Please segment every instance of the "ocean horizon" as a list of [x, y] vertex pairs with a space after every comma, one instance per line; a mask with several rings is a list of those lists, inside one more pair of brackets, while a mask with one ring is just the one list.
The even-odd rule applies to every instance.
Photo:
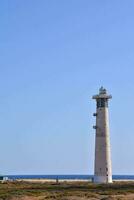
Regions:
[[[76, 180], [74, 179], [83, 180], [90, 180], [95, 176], [91, 175], [4, 175], [9, 178], [8, 179], [14, 180], [21, 179], [51, 179], [49, 180], [53, 179], [57, 179], [62, 180], [62, 179], [67, 180]], [[113, 180], [134, 180], [134, 175], [113, 175], [112, 178], [113, 176]]]

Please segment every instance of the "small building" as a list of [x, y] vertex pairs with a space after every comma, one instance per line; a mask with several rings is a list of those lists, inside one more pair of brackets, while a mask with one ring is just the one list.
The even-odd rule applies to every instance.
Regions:
[[0, 176], [0, 181], [7, 181], [8, 179], [8, 177], [1, 175]]

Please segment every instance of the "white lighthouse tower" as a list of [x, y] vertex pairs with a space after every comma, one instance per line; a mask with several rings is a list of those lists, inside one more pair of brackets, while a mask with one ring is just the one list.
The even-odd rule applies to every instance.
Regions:
[[102, 87], [101, 87], [98, 95], [94, 95], [93, 98], [94, 99], [96, 100], [96, 113], [92, 114], [96, 117], [96, 125], [92, 127], [96, 130], [95, 153], [95, 163], [94, 182], [97, 183], [112, 183], [112, 170], [111, 161], [110, 142], [109, 121], [108, 106], [108, 100], [112, 98], [112, 96], [107, 94], [107, 90]]

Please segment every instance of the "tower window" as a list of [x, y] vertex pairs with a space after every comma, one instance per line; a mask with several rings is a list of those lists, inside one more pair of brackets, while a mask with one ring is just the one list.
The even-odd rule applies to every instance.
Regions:
[[108, 107], [108, 99], [101, 98], [97, 100], [97, 108], [106, 107]]

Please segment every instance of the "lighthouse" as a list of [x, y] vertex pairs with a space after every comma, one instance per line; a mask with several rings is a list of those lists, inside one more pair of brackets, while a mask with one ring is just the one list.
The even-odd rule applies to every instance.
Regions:
[[96, 125], [92, 127], [94, 128], [96, 132], [95, 139], [95, 156], [94, 175], [94, 183], [112, 183], [112, 168], [111, 159], [110, 140], [109, 121], [108, 102], [112, 97], [111, 95], [108, 95], [107, 90], [102, 87], [101, 87], [98, 95], [94, 95], [92, 98], [96, 100], [96, 113], [95, 113], [92, 115], [96, 117]]

